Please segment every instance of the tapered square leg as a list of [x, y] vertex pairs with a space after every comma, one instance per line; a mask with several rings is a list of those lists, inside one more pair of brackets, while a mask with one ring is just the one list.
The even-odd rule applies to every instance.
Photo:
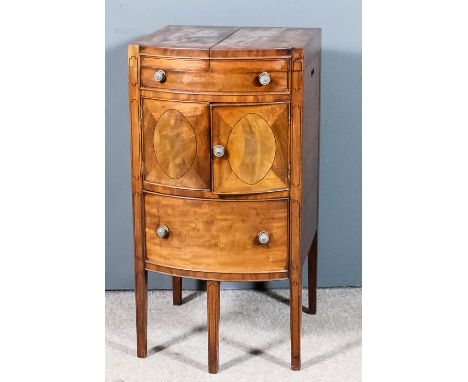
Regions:
[[219, 367], [219, 329], [220, 307], [220, 281], [207, 281], [207, 307], [208, 329], [208, 371], [212, 374], [217, 374]]
[[137, 343], [137, 356], [140, 358], [145, 358], [147, 355], [147, 318], [148, 294], [147, 283], [148, 277], [147, 272], [142, 266], [142, 269], [137, 265], [135, 274], [136, 278], [135, 286], [136, 308]]
[[173, 276], [172, 278], [173, 292], [173, 305], [181, 305], [182, 303], [182, 278], [180, 277]]
[[316, 314], [317, 294], [317, 254], [318, 238], [318, 234], [316, 233], [310, 249], [308, 255], [308, 307], [307, 314]]
[[290, 312], [291, 358], [291, 369], [297, 371], [301, 369], [301, 331], [302, 297], [302, 287], [300, 278], [290, 279]]

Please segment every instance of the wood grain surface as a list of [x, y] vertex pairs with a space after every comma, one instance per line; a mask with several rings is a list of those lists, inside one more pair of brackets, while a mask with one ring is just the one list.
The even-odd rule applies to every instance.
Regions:
[[[279, 272], [287, 270], [288, 239], [287, 230], [288, 209], [287, 200], [251, 201], [231, 201], [194, 199], [145, 194], [145, 216], [147, 259], [150, 263], [170, 267], [205, 272], [238, 273]], [[257, 235], [261, 231], [267, 231], [270, 236], [270, 243], [263, 245], [258, 244]], [[159, 225], [166, 225], [169, 229], [169, 236], [165, 238], [157, 237], [156, 230]]]
[[286, 198], [290, 195], [288, 190], [276, 191], [267, 191], [258, 193], [246, 194], [239, 194], [235, 193], [231, 194], [219, 194], [208, 191], [198, 190], [179, 188], [171, 186], [163, 186], [144, 181], [143, 186], [144, 190], [150, 192], [178, 196], [193, 197], [193, 198], [233, 200], [242, 199], [256, 200], [260, 199], [262, 200], [280, 198]]
[[320, 113], [320, 87], [321, 65], [321, 54], [320, 50], [315, 50], [315, 54], [310, 51], [305, 57], [311, 57], [311, 61], [304, 64], [304, 74], [303, 83], [305, 95], [302, 108], [303, 112], [302, 157], [302, 179], [303, 188], [301, 204], [302, 206], [301, 249], [302, 263], [307, 258], [308, 252], [318, 228], [319, 184], [319, 167]]
[[153, 100], [143, 99], [142, 103], [143, 113], [143, 142], [144, 180], [155, 184], [192, 189], [210, 190], [210, 135], [208, 115], [209, 111], [208, 104], [202, 103]]
[[[176, 59], [143, 57], [141, 67], [141, 86], [170, 92], [175, 91], [198, 92], [202, 93], [209, 92], [227, 92], [248, 93], [252, 92], [271, 93], [289, 93], [289, 80], [288, 71], [289, 61], [284, 59], [278, 60], [202, 60]], [[262, 85], [258, 80], [258, 75], [265, 71], [269, 73], [271, 81], [268, 85]], [[165, 81], [159, 82], [154, 79], [154, 73], [158, 70], [164, 70], [166, 77]]]
[[320, 29], [314, 28], [259, 27], [228, 27], [169, 25], [151, 34], [136, 43], [140, 45], [140, 53], [166, 57], [217, 58], [241, 58], [264, 57], [286, 57], [290, 56], [292, 48], [304, 48], [306, 44], [315, 38]]
[[174, 276], [172, 277], [173, 293], [173, 305], [181, 305], [182, 303], [182, 278], [180, 277]]
[[244, 57], [253, 56], [262, 57], [269, 56], [273, 57], [284, 56], [290, 56], [292, 48], [300, 48], [305, 46], [308, 42], [316, 33], [318, 29], [312, 28], [255, 27], [242, 27], [228, 37], [219, 42], [210, 49], [210, 56], [215, 58], [220, 57]]
[[207, 283], [207, 316], [208, 338], [208, 371], [212, 374], [217, 374], [219, 367], [219, 331], [220, 309], [220, 281], [213, 281], [209, 280]]
[[211, 109], [212, 121], [212, 145], [223, 145], [227, 151], [222, 158], [212, 158], [213, 192], [221, 194], [237, 193], [242, 194], [284, 190], [289, 188], [288, 182], [289, 146], [289, 103], [276, 103], [261, 105], [212, 105]]
[[259, 103], [286, 102], [290, 100], [290, 94], [285, 93], [237, 92], [238, 93], [232, 92], [227, 93], [219, 92], [201, 92], [179, 91], [166, 91], [153, 88], [142, 87], [140, 93], [142, 98], [163, 100], [176, 101], [206, 102], [215, 103]]
[[236, 27], [212, 26], [191, 26], [169, 25], [151, 34], [137, 42], [140, 46], [140, 53], [154, 54], [165, 56], [192, 57], [209, 57], [210, 48], [227, 37], [239, 29]]
[[301, 211], [302, 207], [301, 203], [302, 191], [302, 136], [303, 132], [302, 115], [302, 106], [304, 98], [303, 85], [303, 49], [293, 49], [292, 56], [292, 68], [291, 79], [292, 83], [291, 106], [291, 160], [290, 187], [290, 263], [289, 272], [290, 294], [290, 322], [291, 344], [291, 369], [297, 371], [301, 369], [301, 339], [302, 309], [302, 274], [301, 251], [301, 234], [302, 218]]
[[138, 45], [129, 45], [128, 50], [128, 59], [129, 63], [128, 82], [130, 113], [131, 163], [132, 161], [132, 198], [133, 216], [134, 250], [135, 288], [136, 310], [137, 342], [137, 356], [143, 358], [147, 356], [147, 310], [148, 300], [147, 289], [148, 291], [147, 271], [145, 267], [145, 251], [143, 239], [143, 206], [142, 177], [141, 138], [141, 133], [139, 121], [139, 114], [140, 110], [139, 103], [139, 77], [138, 72], [139, 64]]
[[189, 270], [164, 266], [151, 263], [152, 262], [146, 261], [146, 269], [150, 271], [165, 274], [171, 276], [175, 276], [200, 280], [230, 281], [233, 282], [260, 282], [274, 280], [283, 280], [288, 278], [288, 274], [287, 270], [284, 270], [276, 272], [264, 272], [246, 273], [208, 272]]

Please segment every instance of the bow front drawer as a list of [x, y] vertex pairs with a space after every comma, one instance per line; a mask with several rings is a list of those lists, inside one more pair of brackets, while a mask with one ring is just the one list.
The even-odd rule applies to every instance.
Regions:
[[145, 56], [141, 56], [141, 87], [171, 92], [204, 93], [215, 93], [219, 92], [240, 93], [289, 93], [289, 59], [253, 60], [181, 59], [160, 58]]
[[284, 199], [259, 201], [236, 201], [196, 199], [163, 196], [154, 194], [145, 194], [145, 238], [148, 263], [174, 268], [206, 272], [233, 273], [251, 273], [283, 271], [287, 269], [288, 247], [288, 201]]

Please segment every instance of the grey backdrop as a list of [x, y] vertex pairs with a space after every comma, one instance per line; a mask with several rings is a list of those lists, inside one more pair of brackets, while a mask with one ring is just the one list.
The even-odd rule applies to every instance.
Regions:
[[[129, 124], [127, 90], [127, 44], [168, 24], [262, 26], [322, 27], [322, 66], [319, 239], [318, 286], [361, 286], [361, 2], [357, 0], [299, 0], [293, 1], [247, 0], [228, 1], [214, 0], [183, 0], [175, 1], [135, 0], [106, 1], [106, 232], [106, 289], [133, 289], [133, 252], [131, 206], [131, 188], [129, 142]], [[150, 288], [171, 288], [170, 277], [152, 274], [149, 280]], [[224, 288], [238, 288], [253, 287], [249, 283], [222, 283]], [[202, 283], [191, 280], [184, 281], [184, 288], [200, 287]], [[266, 287], [287, 287], [287, 281], [267, 283]], [[305, 281], [307, 268], [305, 264], [303, 277]]]

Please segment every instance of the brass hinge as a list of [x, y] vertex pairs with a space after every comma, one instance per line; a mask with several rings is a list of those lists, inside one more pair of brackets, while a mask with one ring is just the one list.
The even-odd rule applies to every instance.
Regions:
[[291, 164], [289, 161], [288, 166], [288, 176], [287, 174], [288, 181], [288, 185], [290, 184], [291, 172]]
[[145, 166], [143, 160], [141, 163], [141, 178], [143, 178], [145, 173]]

